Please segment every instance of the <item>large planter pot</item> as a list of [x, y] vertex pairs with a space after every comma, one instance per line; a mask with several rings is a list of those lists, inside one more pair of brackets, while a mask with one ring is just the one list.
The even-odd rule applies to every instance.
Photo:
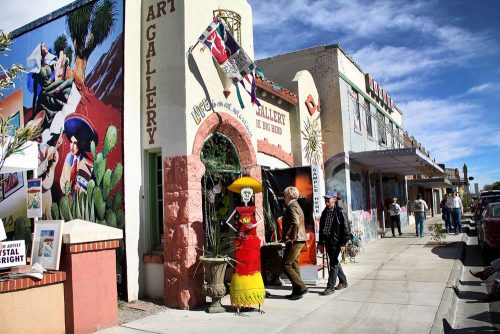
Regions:
[[269, 243], [261, 247], [261, 269], [263, 280], [265, 285], [274, 286], [281, 286], [282, 284], [279, 278], [282, 270], [281, 265], [282, 264], [283, 250], [285, 245], [282, 243]]
[[205, 277], [206, 283], [203, 287], [203, 291], [205, 295], [211, 298], [212, 302], [206, 311], [209, 313], [217, 313], [226, 312], [225, 308], [221, 304], [221, 300], [226, 294], [226, 288], [224, 284], [224, 277], [229, 258], [214, 258], [200, 257], [200, 260], [205, 269]]

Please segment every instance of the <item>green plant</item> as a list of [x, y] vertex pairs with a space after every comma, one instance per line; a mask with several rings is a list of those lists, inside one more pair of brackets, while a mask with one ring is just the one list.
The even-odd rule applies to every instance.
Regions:
[[[28, 142], [37, 138], [40, 134], [41, 128], [33, 123], [29, 123], [24, 127], [16, 128], [13, 124], [13, 117], [16, 115], [11, 115], [7, 120], [0, 114], [0, 172], [7, 158], [14, 154], [21, 154], [25, 146]], [[9, 88], [14, 88], [15, 86], [14, 79], [24, 70], [22, 66], [14, 63], [10, 68], [6, 68], [0, 64], [0, 97], [3, 97], [3, 91]], [[7, 48], [12, 44], [10, 37], [1, 30], [0, 31], [0, 54], [1, 56], [11, 49]]]
[[[68, 183], [65, 187], [65, 195], [60, 198], [59, 204], [53, 203], [51, 207], [52, 219], [61, 219], [68, 221], [75, 219], [81, 219], [121, 229], [124, 227], [125, 219], [123, 204], [123, 194], [119, 191], [112, 192], [120, 181], [123, 174], [123, 167], [121, 163], [117, 163], [113, 170], [107, 167], [107, 157], [116, 145], [118, 136], [116, 126], [110, 125], [107, 130], [103, 144], [102, 152], [96, 152], [96, 146], [94, 142], [91, 143], [91, 152], [94, 158], [94, 178], [88, 182], [86, 191], [76, 195], [75, 200], [70, 200], [69, 194], [71, 189]], [[116, 258], [117, 274], [122, 272], [121, 264], [124, 257], [124, 250], [123, 241], [120, 241], [120, 246], [116, 251]]]
[[446, 234], [443, 229], [440, 223], [437, 224], [432, 224], [428, 226], [428, 230], [430, 231], [431, 235], [431, 239], [434, 240], [440, 244], [444, 243], [444, 241], [442, 240], [446, 239]]
[[84, 76], [88, 60], [91, 54], [98, 45], [102, 44], [112, 31], [117, 19], [117, 14], [115, 2], [110, 0], [105, 0], [101, 2], [91, 2], [68, 14], [66, 22], [67, 26], [75, 51], [75, 65], [74, 74], [76, 82], [80, 84], [84, 84]]
[[[14, 79], [18, 76], [18, 74], [24, 71], [23, 67], [18, 64], [13, 64], [10, 68], [6, 68], [0, 64], [0, 69], [3, 73], [0, 73], [0, 97], [4, 97], [2, 91], [10, 87], [15, 87]], [[10, 35], [6, 34], [0, 29], [0, 55], [4, 54], [8, 51], [10, 51], [9, 47], [12, 43]]]
[[205, 235], [204, 257], [227, 257], [232, 258], [235, 249], [234, 242], [235, 239], [233, 231], [224, 232], [226, 222], [230, 216], [229, 208], [231, 205], [230, 193], [226, 193], [226, 186], [232, 183], [241, 173], [241, 166], [238, 155], [234, 146], [228, 138], [220, 133], [213, 133], [205, 142], [201, 154], [201, 159], [205, 166], [205, 174], [202, 181], [203, 193], [203, 203]]
[[[351, 261], [351, 262], [355, 262], [355, 257], [364, 249], [363, 246], [363, 233], [361, 230], [357, 230], [350, 234], [352, 235], [351, 236], [346, 245], [346, 252], [349, 257]], [[349, 225], [352, 226], [352, 222], [349, 222]], [[345, 256], [343, 253], [343, 260], [345, 260], [344, 257]]]

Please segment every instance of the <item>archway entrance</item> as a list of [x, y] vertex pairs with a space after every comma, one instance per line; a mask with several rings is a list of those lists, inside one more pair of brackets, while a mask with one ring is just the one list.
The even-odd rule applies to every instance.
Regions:
[[233, 211], [237, 200], [233, 193], [227, 190], [227, 186], [242, 175], [242, 168], [238, 154], [234, 145], [229, 138], [218, 132], [216, 132], [207, 138], [202, 148], [200, 158], [205, 166], [205, 173], [202, 178], [203, 223], [205, 234], [204, 246], [206, 252], [213, 256], [230, 255], [232, 247], [229, 236], [233, 234], [229, 227], [225, 223]]

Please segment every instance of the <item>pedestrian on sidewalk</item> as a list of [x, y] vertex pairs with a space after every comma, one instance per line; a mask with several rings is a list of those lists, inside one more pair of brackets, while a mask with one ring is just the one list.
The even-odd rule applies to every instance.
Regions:
[[475, 272], [469, 271], [474, 277], [479, 278], [484, 281], [487, 280], [490, 275], [497, 272], [497, 274], [494, 281], [490, 291], [487, 295], [483, 300], [485, 302], [490, 302], [500, 300], [500, 258], [495, 259], [497, 260], [492, 261], [490, 266], [485, 267], [483, 271]]
[[400, 216], [401, 208], [397, 202], [398, 201], [396, 197], [394, 197], [390, 206], [389, 209], [391, 221], [391, 228], [393, 237], [395, 237], [395, 233], [394, 229], [396, 224], [398, 231], [400, 237], [402, 234], [401, 229], [401, 225]]
[[460, 197], [458, 193], [459, 192], [454, 192], [454, 194], [450, 202], [451, 204], [451, 213], [453, 218], [453, 222], [455, 231], [455, 235], [457, 235], [462, 232], [461, 215], [462, 217], [463, 211], [463, 205]]
[[426, 215], [425, 211], [428, 210], [428, 207], [425, 201], [425, 200], [422, 199], [421, 193], [417, 194], [417, 200], [415, 200], [414, 205], [414, 210], [416, 225], [416, 233], [417, 237], [423, 237], [424, 235], [424, 227], [425, 223]]
[[448, 207], [447, 202], [448, 200], [446, 195], [445, 195], [440, 203], [440, 205], [442, 216], [443, 221], [444, 219], [445, 225], [446, 233], [450, 233], [451, 229], [450, 216], [450, 211]]
[[[338, 199], [335, 193], [330, 190], [324, 197], [326, 207], [323, 211], [320, 218], [318, 249], [322, 255], [326, 251], [329, 261], [329, 275], [326, 289], [319, 294], [322, 295], [331, 295], [337, 290], [345, 289], [348, 286], [346, 277], [344, 273], [338, 258], [341, 252], [345, 252], [346, 246], [350, 236], [348, 223], [343, 210], [338, 204]], [[337, 276], [339, 279], [339, 283], [336, 287]]]
[[282, 269], [292, 284], [292, 293], [286, 297], [291, 300], [297, 300], [303, 297], [309, 290], [301, 279], [299, 264], [299, 255], [306, 241], [305, 236], [305, 231], [304, 214], [297, 200], [299, 196], [298, 188], [290, 186], [284, 190], [284, 199], [287, 206], [282, 218], [283, 232], [283, 241], [285, 245], [282, 264]]

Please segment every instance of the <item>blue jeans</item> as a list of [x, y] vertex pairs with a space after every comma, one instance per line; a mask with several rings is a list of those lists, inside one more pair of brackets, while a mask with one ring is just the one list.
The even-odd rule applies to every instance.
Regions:
[[450, 233], [453, 225], [452, 222], [451, 212], [449, 211], [445, 211], [442, 215], [444, 216], [445, 220], [445, 224], [446, 232], [449, 233]]
[[425, 213], [423, 212], [415, 212], [416, 230], [416, 235], [422, 237], [424, 234], [425, 217]]
[[453, 208], [452, 210], [453, 224], [455, 229], [455, 233], [462, 233], [461, 222], [461, 209], [459, 208]]

